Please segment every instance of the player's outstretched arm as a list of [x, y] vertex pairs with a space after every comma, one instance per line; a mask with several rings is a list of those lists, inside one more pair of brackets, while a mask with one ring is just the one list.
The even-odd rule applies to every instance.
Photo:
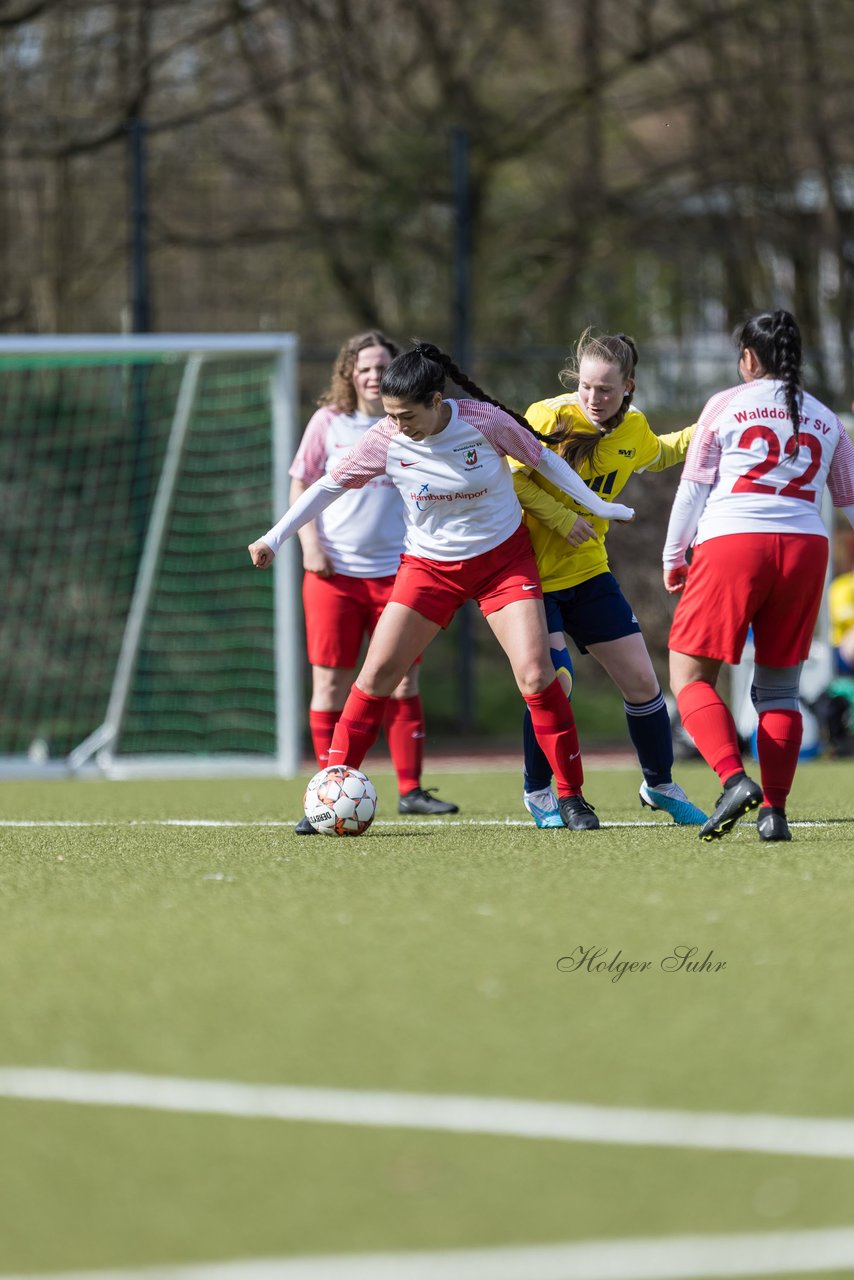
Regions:
[[266, 552], [270, 560], [277, 552], [284, 541], [317, 516], [345, 492], [345, 488], [326, 475], [306, 489], [280, 520], [261, 539], [249, 545], [249, 552], [254, 565], [261, 568], [267, 567], [269, 560], [259, 562], [253, 549], [264, 548], [258, 554]]
[[678, 431], [658, 435], [659, 451], [658, 457], [651, 463], [642, 469], [647, 473], [659, 472], [684, 462], [691, 441], [698, 425], [694, 423]]
[[633, 521], [635, 514], [634, 509], [618, 503], [607, 502], [587, 486], [584, 482], [565, 460], [545, 446], [542, 455], [536, 469], [554, 484], [572, 497], [578, 504], [591, 513], [604, 519], [625, 522]]

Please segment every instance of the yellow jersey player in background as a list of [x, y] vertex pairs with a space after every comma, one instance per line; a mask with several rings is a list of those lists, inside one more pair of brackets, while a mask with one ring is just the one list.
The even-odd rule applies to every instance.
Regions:
[[[605, 542], [609, 521], [590, 515], [549, 482], [514, 463], [514, 481], [534, 548], [542, 583], [553, 663], [569, 693], [572, 669], [565, 638], [568, 633], [582, 654], [591, 652], [622, 693], [629, 734], [644, 774], [639, 793], [642, 804], [666, 812], [679, 824], [700, 825], [707, 819], [672, 778], [673, 748], [669, 714], [639, 624], [615, 577], [610, 573]], [[556, 437], [553, 447], [603, 499], [613, 501], [636, 472], [659, 471], [683, 461], [695, 427], [657, 437], [644, 415], [632, 406], [638, 350], [628, 335], [598, 335], [588, 328], [577, 342], [575, 356], [560, 373], [561, 383], [578, 389], [532, 404], [524, 415], [541, 435]], [[561, 825], [550, 769], [526, 715], [524, 727], [524, 803], [539, 828]]]
[[835, 576], [829, 587], [828, 596], [830, 627], [830, 640], [834, 653], [834, 659], [837, 674], [854, 675], [854, 570]]

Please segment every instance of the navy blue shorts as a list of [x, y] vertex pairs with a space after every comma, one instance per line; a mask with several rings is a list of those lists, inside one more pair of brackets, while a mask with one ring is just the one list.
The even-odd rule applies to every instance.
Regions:
[[564, 630], [582, 654], [586, 653], [588, 645], [615, 640], [631, 634], [640, 633], [641, 629], [630, 604], [623, 595], [617, 580], [610, 572], [605, 572], [572, 587], [556, 591], [544, 591], [544, 602], [549, 633]]

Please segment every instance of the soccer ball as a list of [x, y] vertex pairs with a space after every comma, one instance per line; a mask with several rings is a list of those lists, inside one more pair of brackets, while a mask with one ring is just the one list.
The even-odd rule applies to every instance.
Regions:
[[320, 771], [309, 781], [304, 798], [305, 815], [312, 827], [321, 834], [336, 836], [357, 836], [363, 834], [374, 820], [377, 806], [377, 793], [371, 780], [357, 769], [344, 765], [335, 765]]

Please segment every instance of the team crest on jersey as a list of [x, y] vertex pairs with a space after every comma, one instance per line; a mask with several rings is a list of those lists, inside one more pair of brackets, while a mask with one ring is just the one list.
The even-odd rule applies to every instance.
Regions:
[[478, 459], [477, 445], [484, 442], [481, 440], [477, 440], [473, 443], [469, 443], [463, 444], [454, 448], [453, 452], [463, 454], [463, 463], [466, 469], [471, 469], [480, 466]]

